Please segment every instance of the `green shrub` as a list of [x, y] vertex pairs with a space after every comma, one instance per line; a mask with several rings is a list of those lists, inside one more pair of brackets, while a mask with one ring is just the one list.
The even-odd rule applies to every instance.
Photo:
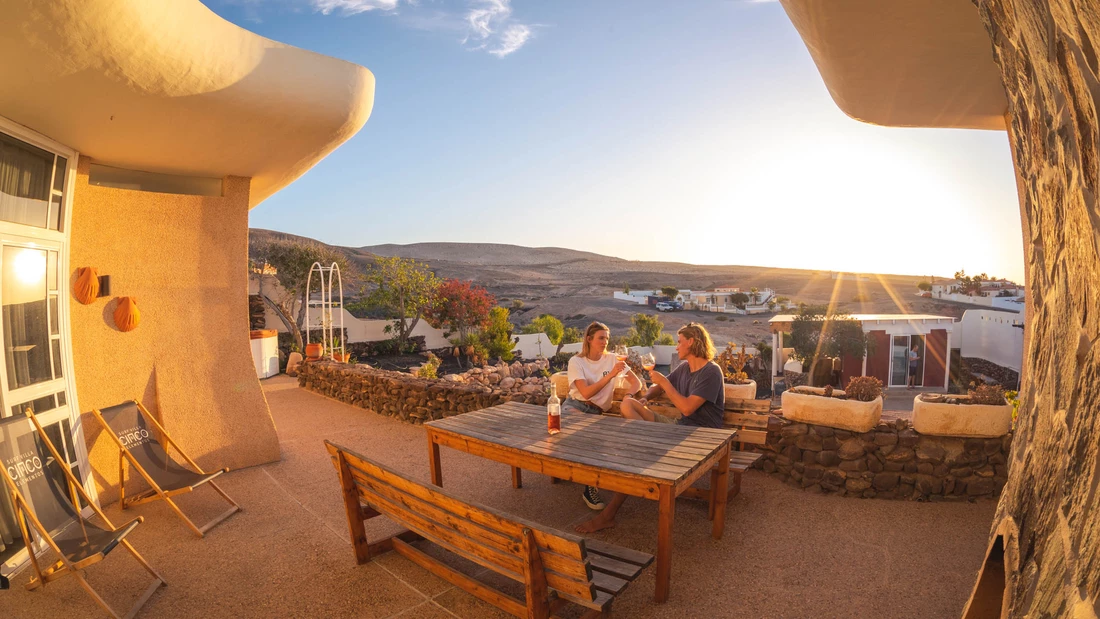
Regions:
[[433, 379], [437, 379], [437, 371], [443, 361], [433, 353], [429, 352], [427, 362], [420, 367], [417, 372], [417, 376], [421, 378]]
[[715, 319], [717, 321], [724, 322], [730, 320], [724, 315], [719, 314]]
[[654, 343], [656, 345], [676, 345], [676, 340], [671, 334], [662, 332]]

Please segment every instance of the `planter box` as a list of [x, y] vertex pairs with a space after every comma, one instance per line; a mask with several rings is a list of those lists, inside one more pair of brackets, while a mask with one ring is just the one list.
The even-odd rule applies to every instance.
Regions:
[[654, 345], [652, 349], [657, 365], [670, 365], [674, 357], [676, 357], [676, 346], [672, 345]]
[[917, 395], [914, 400], [912, 423], [917, 432], [930, 435], [964, 437], [982, 437], [987, 438], [1000, 437], [1011, 431], [1012, 419], [1012, 404], [998, 405], [957, 404], [924, 402]]
[[755, 381], [750, 381], [749, 383], [743, 384], [733, 384], [725, 383], [724, 386], [725, 397], [726, 401], [734, 399], [750, 400], [755, 399], [757, 390], [757, 385]]
[[[881, 396], [870, 402], [837, 399], [785, 391], [782, 395], [781, 404], [783, 416], [789, 420], [860, 432], [868, 432], [880, 422], [883, 402]], [[812, 388], [817, 393], [823, 393], [821, 388]], [[843, 394], [841, 390], [834, 390], [833, 394]]]

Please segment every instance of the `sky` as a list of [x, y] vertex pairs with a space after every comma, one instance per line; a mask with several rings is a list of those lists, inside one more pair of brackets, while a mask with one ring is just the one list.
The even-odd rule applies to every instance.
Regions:
[[203, 0], [218, 15], [262, 36], [365, 66], [376, 76], [375, 106], [365, 128], [302, 177], [251, 211], [250, 224], [351, 247], [388, 243], [488, 242], [571, 248], [631, 259], [945, 276], [963, 270], [1024, 281], [1019, 205], [1006, 132], [998, 131], [882, 128], [851, 120], [834, 105], [809, 54], [777, 1], [701, 0], [690, 2], [555, 0]]

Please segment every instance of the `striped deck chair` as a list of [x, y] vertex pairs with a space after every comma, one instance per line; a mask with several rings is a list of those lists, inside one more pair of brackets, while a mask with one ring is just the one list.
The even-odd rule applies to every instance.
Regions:
[[[132, 617], [165, 582], [125, 538], [132, 531], [143, 521], [140, 517], [116, 528], [91, 499], [32, 414], [27, 410], [28, 419], [16, 417], [0, 420], [0, 476], [4, 481], [5, 491], [9, 493], [21, 534], [27, 545], [35, 576], [26, 586], [31, 591], [68, 574], [75, 577], [97, 604], [113, 617], [121, 618], [92, 587], [83, 575], [85, 569], [101, 561], [118, 546], [125, 548], [155, 580], [134, 604], [126, 617]], [[60, 558], [44, 571], [34, 551], [37, 545], [40, 550], [48, 548]], [[81, 515], [79, 506], [81, 499], [95, 512], [103, 524], [96, 524]]]
[[[225, 468], [209, 473], [204, 472], [171, 438], [169, 434], [139, 402], [132, 401], [102, 409], [93, 409], [93, 414], [119, 448], [120, 505], [122, 509], [151, 501], [164, 500], [198, 537], [202, 538], [206, 532], [242, 509], [213, 480], [230, 469]], [[172, 497], [189, 492], [207, 483], [232, 506], [228, 510], [201, 527], [196, 526], [179, 508]], [[129, 500], [125, 495], [126, 463], [130, 464], [151, 488]], [[171, 457], [161, 440], [176, 451], [191, 468], [184, 467]]]

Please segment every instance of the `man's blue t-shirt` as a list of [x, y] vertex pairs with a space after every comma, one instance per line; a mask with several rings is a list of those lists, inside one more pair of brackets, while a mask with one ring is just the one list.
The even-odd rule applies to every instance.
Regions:
[[677, 392], [686, 397], [696, 395], [702, 397], [705, 401], [693, 414], [682, 416], [677, 423], [683, 425], [717, 428], [722, 428], [724, 420], [724, 393], [723, 374], [721, 369], [715, 362], [709, 362], [697, 371], [691, 372], [688, 362], [683, 362], [667, 377]]

